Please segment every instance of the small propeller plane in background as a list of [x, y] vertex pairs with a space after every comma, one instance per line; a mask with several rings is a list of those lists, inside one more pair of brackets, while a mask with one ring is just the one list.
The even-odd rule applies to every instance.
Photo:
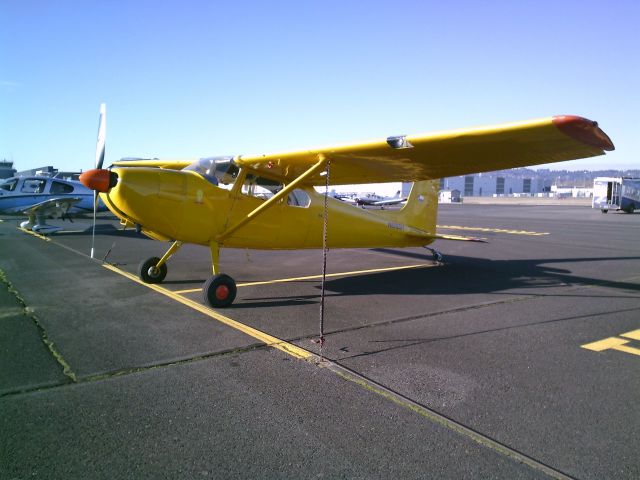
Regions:
[[[220, 248], [227, 247], [262, 249], [289, 249], [403, 247], [427, 246], [437, 239], [466, 240], [470, 238], [436, 234], [439, 178], [596, 156], [614, 149], [614, 145], [596, 122], [577, 116], [565, 115], [515, 123], [410, 136], [394, 136], [365, 143], [255, 156], [224, 156], [191, 160], [139, 160], [115, 162], [109, 169], [103, 169], [105, 108], [102, 104], [95, 168], [82, 174], [80, 180], [89, 188], [99, 193], [101, 199], [125, 226], [136, 227], [151, 238], [173, 242], [162, 258], [152, 257], [141, 262], [138, 274], [145, 283], [161, 283], [167, 274], [167, 261], [185, 243], [204, 245], [210, 248], [213, 274], [203, 285], [203, 301], [213, 307], [226, 307], [234, 301], [237, 289], [233, 279], [219, 269]], [[361, 209], [317, 192], [313, 186], [343, 185], [397, 181], [414, 181], [405, 205], [397, 211]]]
[[378, 206], [382, 207], [392, 205], [396, 205], [405, 202], [407, 199], [407, 197], [401, 197], [401, 192], [399, 189], [393, 197], [382, 196], [375, 194], [371, 194], [371, 193], [359, 196], [357, 196], [354, 200], [355, 203], [360, 206]]
[[[88, 213], [93, 211], [95, 193], [78, 181], [40, 176], [28, 176], [26, 177], [11, 177], [0, 182], [0, 214], [27, 215], [28, 219], [20, 224], [21, 228], [43, 234], [54, 233], [62, 228], [45, 223], [47, 218], [70, 218], [71, 213]], [[98, 209], [107, 210], [102, 203]]]

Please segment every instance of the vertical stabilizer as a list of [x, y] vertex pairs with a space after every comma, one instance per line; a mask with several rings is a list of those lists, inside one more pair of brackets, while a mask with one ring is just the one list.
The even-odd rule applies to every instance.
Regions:
[[437, 179], [416, 182], [413, 184], [405, 205], [401, 210], [394, 212], [384, 212], [397, 222], [433, 235], [436, 229], [437, 214], [439, 187], [440, 181]]

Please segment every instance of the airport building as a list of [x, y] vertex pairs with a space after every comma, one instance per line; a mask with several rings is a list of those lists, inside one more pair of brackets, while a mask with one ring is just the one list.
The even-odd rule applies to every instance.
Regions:
[[461, 196], [465, 197], [478, 196], [492, 196], [535, 195], [543, 193], [547, 193], [551, 191], [551, 186], [550, 182], [543, 179], [530, 176], [513, 175], [506, 172], [491, 172], [472, 175], [468, 175], [444, 178], [440, 182], [440, 191], [459, 191]]
[[[460, 197], [521, 196], [553, 195], [552, 180], [547, 177], [536, 176], [534, 172], [528, 170], [524, 172], [501, 171], [442, 178], [440, 181], [441, 201], [448, 203], [460, 201]], [[379, 194], [390, 195], [401, 189], [402, 196], [407, 196], [411, 187], [411, 183], [394, 184], [362, 185], [362, 189], [374, 191]], [[353, 186], [348, 186], [347, 189], [354, 190]]]
[[[591, 196], [591, 186], [583, 188], [568, 184], [566, 188], [564, 181], [557, 185], [554, 178], [547, 176], [537, 176], [535, 171], [527, 170], [523, 172], [507, 170], [444, 178], [440, 179], [440, 203], [460, 202], [463, 197], [526, 196]], [[402, 197], [408, 196], [412, 184], [407, 182], [401, 183], [396, 182], [387, 184], [374, 184], [339, 186], [332, 188], [332, 194], [350, 195], [355, 196], [364, 192], [372, 194], [385, 195], [391, 197], [400, 189]]]
[[18, 176], [45, 176], [52, 177], [58, 170], [51, 166], [45, 166], [32, 169], [18, 172]]
[[60, 171], [52, 166], [45, 166], [23, 171], [17, 173], [17, 176], [41, 176], [57, 178], [65, 180], [78, 180], [81, 172], [70, 172]]

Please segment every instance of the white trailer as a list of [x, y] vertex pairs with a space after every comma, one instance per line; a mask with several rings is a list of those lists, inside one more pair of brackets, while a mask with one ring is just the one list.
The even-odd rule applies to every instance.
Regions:
[[633, 213], [636, 209], [640, 209], [640, 178], [620, 177], [596, 177], [594, 180], [592, 203], [592, 208], [597, 208], [601, 209], [602, 213], [607, 213], [609, 209], [616, 210], [622, 210], [628, 213]]

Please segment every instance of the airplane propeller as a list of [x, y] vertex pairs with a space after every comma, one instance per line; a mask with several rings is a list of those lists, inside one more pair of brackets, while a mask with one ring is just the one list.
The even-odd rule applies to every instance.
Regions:
[[118, 178], [116, 174], [107, 169], [102, 169], [105, 156], [106, 130], [106, 103], [100, 104], [100, 113], [97, 138], [95, 168], [85, 171], [80, 175], [79, 180], [88, 188], [94, 191], [93, 221], [91, 251], [90, 256], [94, 259], [95, 234], [97, 209], [99, 201], [98, 192], [106, 193], [117, 184]]
[[[106, 104], [101, 102], [100, 109], [100, 113], [97, 138], [96, 153], [95, 169], [102, 170], [105, 154], [106, 130]], [[95, 230], [96, 226], [96, 217], [98, 202], [98, 191], [94, 189], [93, 219], [92, 236], [92, 240], [90, 256], [94, 259]]]

